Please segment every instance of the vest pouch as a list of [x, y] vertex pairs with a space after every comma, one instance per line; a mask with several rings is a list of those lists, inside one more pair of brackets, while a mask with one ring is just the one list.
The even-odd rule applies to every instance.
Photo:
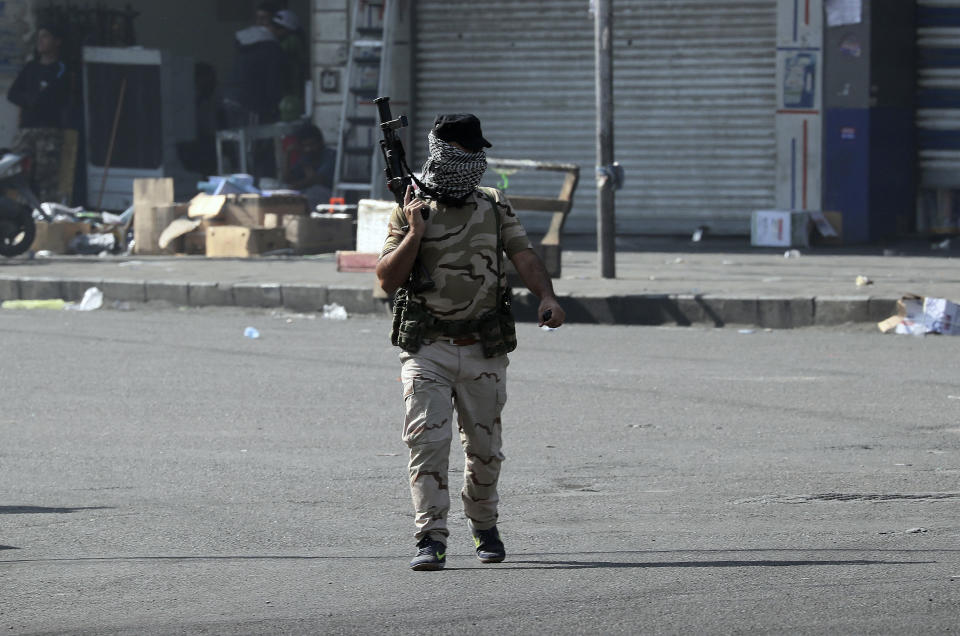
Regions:
[[503, 290], [499, 308], [497, 313], [499, 320], [499, 325], [506, 353], [514, 351], [517, 346], [517, 341], [515, 321], [512, 311], [512, 291], [509, 287]]
[[393, 318], [391, 328], [390, 339], [392, 346], [399, 346], [399, 341], [400, 329], [407, 304], [407, 293], [406, 289], [401, 287], [397, 291], [394, 297], [393, 306]]
[[490, 358], [506, 354], [515, 350], [517, 346], [516, 329], [510, 303], [512, 293], [508, 288], [503, 294], [498, 309], [485, 315], [480, 321], [478, 332], [485, 357]]
[[422, 344], [426, 328], [426, 312], [420, 303], [410, 299], [406, 290], [402, 288], [395, 295], [393, 323], [391, 333], [391, 343], [410, 353], [418, 352]]
[[402, 320], [400, 324], [397, 340], [397, 345], [406, 352], [415, 353], [420, 349], [424, 338], [424, 326], [421, 322], [414, 320]]
[[500, 326], [500, 319], [498, 312], [494, 311], [487, 314], [479, 320], [478, 333], [484, 355], [484, 357], [489, 358], [495, 357], [506, 353]]

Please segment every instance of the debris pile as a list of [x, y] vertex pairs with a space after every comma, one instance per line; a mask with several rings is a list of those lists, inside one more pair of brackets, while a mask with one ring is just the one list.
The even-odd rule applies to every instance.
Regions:
[[296, 254], [314, 254], [353, 249], [356, 241], [356, 221], [348, 206], [319, 206], [330, 212], [309, 211], [306, 198], [297, 192], [284, 190], [262, 191], [253, 186], [253, 179], [247, 174], [211, 178], [197, 184], [200, 192], [187, 203], [176, 203], [172, 178], [134, 179], [133, 205], [121, 214], [85, 211], [82, 207], [74, 208], [45, 202], [35, 214], [38, 229], [31, 250], [39, 257], [61, 254], [128, 254], [144, 255], [185, 254], [237, 258], [265, 255]]
[[897, 303], [897, 314], [879, 323], [878, 327], [884, 333], [892, 332], [897, 334], [922, 336], [927, 334], [960, 335], [960, 305], [944, 298], [924, 297], [917, 295], [905, 295]]

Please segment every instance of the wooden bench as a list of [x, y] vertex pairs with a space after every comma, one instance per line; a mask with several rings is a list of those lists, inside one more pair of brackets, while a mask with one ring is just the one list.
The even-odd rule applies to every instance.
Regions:
[[548, 213], [552, 214], [549, 227], [543, 237], [538, 240], [533, 240], [534, 248], [542, 259], [549, 275], [554, 279], [561, 276], [561, 257], [562, 245], [561, 236], [566, 219], [572, 207], [574, 193], [578, 184], [580, 168], [574, 164], [555, 163], [526, 160], [516, 160], [487, 158], [488, 167], [496, 171], [542, 171], [566, 173], [558, 197], [547, 197], [525, 196], [507, 193], [510, 203], [515, 210], [523, 211]]

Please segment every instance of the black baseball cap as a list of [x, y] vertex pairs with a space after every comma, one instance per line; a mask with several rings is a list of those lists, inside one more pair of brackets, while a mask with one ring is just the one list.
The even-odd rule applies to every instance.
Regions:
[[479, 118], [472, 114], [457, 113], [455, 114], [445, 114], [437, 115], [433, 128], [433, 133], [441, 140], [458, 143], [472, 152], [476, 152], [484, 148], [492, 147], [489, 141], [483, 137]]

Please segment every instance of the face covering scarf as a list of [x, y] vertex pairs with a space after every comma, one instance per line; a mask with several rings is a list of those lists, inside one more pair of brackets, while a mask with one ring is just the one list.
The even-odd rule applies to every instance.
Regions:
[[442, 203], [450, 205], [462, 205], [464, 201], [479, 185], [487, 166], [486, 156], [483, 150], [473, 153], [464, 151], [436, 137], [431, 131], [428, 136], [428, 141], [430, 154], [422, 169], [422, 182], [426, 187], [426, 191]]

